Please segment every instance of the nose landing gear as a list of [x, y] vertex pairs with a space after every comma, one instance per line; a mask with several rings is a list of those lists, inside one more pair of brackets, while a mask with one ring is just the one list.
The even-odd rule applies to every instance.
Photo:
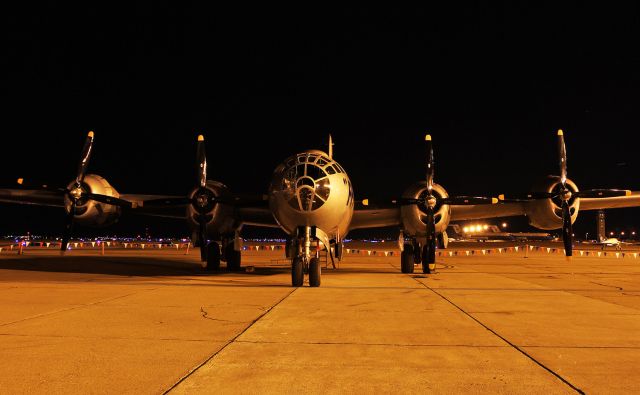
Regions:
[[298, 228], [298, 238], [292, 241], [295, 254], [292, 254], [293, 257], [291, 265], [292, 281], [292, 287], [299, 287], [303, 286], [304, 280], [304, 274], [308, 272], [309, 278], [309, 286], [314, 287], [319, 287], [321, 283], [321, 265], [316, 253], [311, 254], [311, 243], [314, 238], [314, 228], [307, 226]]

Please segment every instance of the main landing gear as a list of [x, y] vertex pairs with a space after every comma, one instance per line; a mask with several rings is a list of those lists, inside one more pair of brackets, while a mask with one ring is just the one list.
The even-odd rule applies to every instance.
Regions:
[[428, 274], [435, 273], [435, 246], [431, 243], [427, 243], [423, 246], [414, 241], [413, 242], [404, 244], [402, 253], [401, 254], [401, 272], [407, 274], [414, 273], [414, 265], [421, 263], [423, 273]]
[[209, 242], [206, 247], [207, 251], [206, 257], [207, 264], [205, 270], [208, 271], [219, 271], [221, 261], [226, 261], [228, 271], [241, 271], [241, 252], [237, 250], [234, 244], [234, 239], [229, 240], [223, 240], [222, 243], [223, 247], [221, 248], [219, 243], [215, 241]]
[[299, 287], [303, 286], [304, 280], [304, 274], [308, 272], [309, 278], [309, 286], [314, 287], [319, 287], [321, 283], [321, 267], [320, 262], [315, 253], [312, 257], [311, 250], [311, 242], [314, 237], [311, 226], [300, 227], [298, 232], [299, 238], [292, 240], [291, 244], [292, 254], [289, 255], [293, 257], [291, 265], [292, 287]]

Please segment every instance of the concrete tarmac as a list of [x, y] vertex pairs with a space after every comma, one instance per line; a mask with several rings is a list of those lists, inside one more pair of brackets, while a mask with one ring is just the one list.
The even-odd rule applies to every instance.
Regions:
[[93, 250], [75, 250], [63, 257], [51, 250], [27, 250], [24, 255], [0, 253], [0, 394], [11, 393], [430, 393], [639, 393], [640, 383], [640, 258], [576, 257], [568, 263], [563, 256], [543, 253], [463, 256], [440, 257], [436, 274], [400, 274], [398, 256], [347, 256], [338, 270], [324, 269], [321, 288], [290, 288], [290, 269], [279, 251], [243, 251], [243, 266], [254, 266], [253, 273], [204, 273], [197, 265], [199, 251], [159, 250], [108, 250], [106, 257]]

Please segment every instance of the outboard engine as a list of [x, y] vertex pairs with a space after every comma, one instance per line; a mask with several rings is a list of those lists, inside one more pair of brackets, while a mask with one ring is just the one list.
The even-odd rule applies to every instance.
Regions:
[[[84, 178], [80, 187], [82, 190], [80, 195], [75, 187], [75, 181], [70, 182], [67, 188], [71, 194], [76, 193], [80, 197], [76, 204], [74, 222], [82, 225], [94, 227], [103, 227], [111, 225], [119, 220], [121, 213], [121, 207], [115, 205], [102, 203], [91, 199], [82, 195], [88, 193], [101, 195], [115, 198], [119, 198], [119, 193], [103, 177], [93, 174], [87, 174]], [[69, 195], [65, 194], [64, 199], [66, 212], [70, 213], [72, 205]]]
[[[562, 210], [562, 200], [560, 195], [552, 198], [532, 200], [528, 202], [525, 206], [526, 213], [528, 217], [530, 225], [540, 229], [549, 230], [561, 228], [563, 223]], [[554, 176], [548, 176], [532, 187], [532, 193], [547, 193], [555, 195], [562, 190], [562, 186], [560, 177]], [[577, 218], [580, 205], [580, 198], [576, 196], [579, 190], [576, 184], [568, 178], [566, 181], [566, 188], [571, 192], [572, 196], [568, 202], [572, 224]]]

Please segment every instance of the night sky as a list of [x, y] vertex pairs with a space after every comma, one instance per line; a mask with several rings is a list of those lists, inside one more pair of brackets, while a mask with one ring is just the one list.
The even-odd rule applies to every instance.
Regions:
[[[87, 130], [95, 130], [96, 136], [90, 171], [105, 176], [118, 191], [126, 193], [183, 194], [193, 188], [196, 134], [206, 135], [210, 179], [223, 181], [235, 192], [264, 194], [274, 168], [288, 155], [309, 148], [325, 149], [328, 132], [335, 138], [335, 156], [351, 177], [357, 198], [384, 201], [400, 195], [409, 184], [424, 178], [424, 133], [433, 134], [436, 162], [436, 180], [451, 193], [493, 195], [526, 191], [538, 177], [557, 172], [556, 129], [563, 128], [567, 143], [569, 175], [581, 188], [622, 187], [640, 191], [640, 163], [633, 139], [640, 130], [640, 44], [640, 13], [635, 5], [588, 6], [576, 1], [562, 6], [518, 5], [455, 5], [448, 8], [297, 8], [243, 4], [234, 8], [174, 5], [148, 1], [122, 7], [102, 5], [34, 5], [2, 13], [2, 110], [0, 120], [0, 185], [10, 187], [18, 176], [40, 183], [63, 186], [72, 179]], [[63, 224], [63, 210], [2, 205], [0, 209], [0, 233], [60, 232]], [[104, 233], [136, 233], [149, 224], [155, 233], [187, 233], [184, 223], [128, 217]], [[608, 218], [611, 229], [640, 225], [640, 208], [611, 211]], [[595, 232], [594, 215], [582, 211], [575, 233]]]

